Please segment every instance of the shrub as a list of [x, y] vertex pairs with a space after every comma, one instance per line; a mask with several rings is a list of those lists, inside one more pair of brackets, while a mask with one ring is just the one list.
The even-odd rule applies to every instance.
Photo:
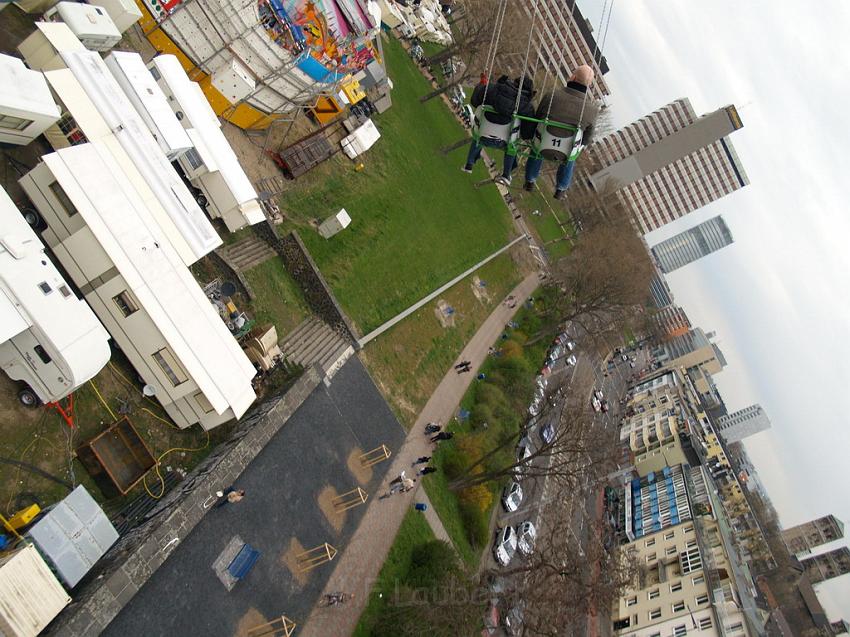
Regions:
[[467, 534], [468, 539], [473, 548], [481, 548], [486, 545], [489, 540], [489, 535], [488, 520], [486, 514], [474, 505], [460, 502], [460, 516]]
[[482, 383], [477, 386], [475, 393], [475, 403], [485, 405], [493, 409], [499, 405], [505, 403], [507, 399], [500, 387], [491, 379], [492, 382]]
[[442, 447], [440, 450], [442, 458], [441, 457], [442, 471], [448, 480], [454, 480], [462, 476], [465, 470], [467, 463], [462, 453], [458, 451], [456, 447]]
[[455, 571], [457, 564], [456, 555], [453, 548], [447, 543], [441, 540], [430, 540], [413, 548], [410, 565], [404, 581], [411, 586], [432, 589], [436, 587]]
[[489, 426], [493, 424], [495, 419], [493, 410], [488, 405], [481, 403], [476, 403], [471, 410], [470, 422], [475, 427], [480, 427], [485, 423]]
[[464, 504], [477, 507], [481, 512], [487, 512], [492, 504], [493, 494], [484, 483], [462, 489], [459, 494], [459, 501]]
[[522, 357], [523, 355], [523, 345], [512, 339], [506, 341], [502, 344], [501, 351], [502, 356], [504, 359]]
[[463, 437], [458, 441], [456, 447], [462, 456], [464, 461], [467, 466], [475, 462], [484, 454], [485, 444], [484, 436], [480, 434], [471, 434]]

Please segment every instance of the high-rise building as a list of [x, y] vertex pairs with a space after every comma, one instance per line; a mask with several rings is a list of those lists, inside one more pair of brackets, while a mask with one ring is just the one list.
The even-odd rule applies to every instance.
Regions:
[[731, 244], [734, 240], [728, 227], [723, 217], [719, 215], [665, 240], [650, 249], [661, 270], [665, 273], [670, 273], [703, 257]]
[[645, 234], [749, 184], [749, 180], [727, 135], [743, 126], [734, 105], [730, 105], [698, 118], [688, 99], [684, 98], [670, 103], [624, 128], [610, 134], [594, 143], [589, 150], [592, 165], [601, 167], [589, 177], [590, 184], [598, 192], [614, 187], [621, 203], [634, 214], [636, 224]]
[[751, 435], [769, 429], [771, 425], [769, 419], [760, 405], [755, 404], [727, 415], [721, 416], [716, 420], [716, 430], [723, 438], [726, 443], [738, 442]]
[[663, 338], [670, 338], [687, 333], [692, 326], [685, 312], [681, 307], [674, 305], [670, 305], [661, 309], [656, 313], [652, 317], [660, 332]]
[[808, 577], [813, 584], [837, 577], [850, 572], [850, 548], [845, 546], [801, 560], [801, 563], [806, 570]]
[[650, 282], [650, 298], [657, 308], [664, 308], [671, 305], [673, 301], [672, 293], [662, 273], [659, 270]]
[[[565, 86], [569, 77], [577, 66], [586, 64], [592, 67], [596, 76], [591, 89], [591, 95], [598, 100], [611, 93], [603, 77], [609, 70], [607, 61], [600, 50], [593, 34], [593, 28], [577, 7], [576, 0], [523, 0], [522, 6], [530, 18], [537, 6], [538, 15], [535, 24], [529, 67], [538, 70], [535, 79], [538, 89], [542, 89], [544, 77], [548, 71], [550, 82], [555, 81], [561, 86]], [[520, 67], [523, 60], [518, 60]]]
[[810, 554], [812, 549], [844, 537], [844, 524], [832, 514], [813, 520], [782, 530], [782, 538], [790, 553], [797, 555]]

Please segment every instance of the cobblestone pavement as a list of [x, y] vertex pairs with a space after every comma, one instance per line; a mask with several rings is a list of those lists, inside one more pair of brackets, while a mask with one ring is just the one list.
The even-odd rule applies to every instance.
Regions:
[[[352, 633], [368, 601], [370, 592], [406, 513], [415, 501], [422, 501], [424, 492], [417, 488], [413, 492], [397, 494], [385, 499], [373, 498], [360, 524], [351, 540], [343, 550], [324, 592], [341, 591], [355, 592], [355, 598], [347, 604], [344, 610], [320, 608], [314, 610], [299, 632], [299, 637], [343, 637]], [[445, 423], [452, 418], [466, 390], [475, 379], [475, 373], [457, 375], [453, 369], [449, 369], [420, 414], [402, 446], [394, 456], [393, 463], [387, 475], [396, 476], [403, 470], [409, 472], [411, 464], [417, 457], [430, 454], [432, 446], [423, 432], [426, 423], [434, 421]], [[488, 356], [488, 350], [523, 303], [539, 285], [539, 278], [536, 272], [526, 277], [510, 294], [518, 301], [512, 309], [502, 302], [490, 315], [460, 354], [457, 360], [469, 360], [476, 370]]]

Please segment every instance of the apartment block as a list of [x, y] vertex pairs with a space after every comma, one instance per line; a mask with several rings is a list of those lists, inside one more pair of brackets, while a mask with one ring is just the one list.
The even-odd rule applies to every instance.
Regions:
[[613, 190], [626, 209], [631, 211], [640, 233], [648, 233], [727, 195], [749, 184], [749, 180], [728, 135], [743, 126], [734, 106], [730, 105], [698, 117], [689, 100], [683, 98], [669, 104], [594, 143], [588, 150], [595, 171], [587, 177], [591, 187], [598, 192]]
[[538, 88], [543, 88], [542, 82], [547, 72], [553, 82], [560, 86], [565, 86], [572, 72], [580, 65], [589, 65], [595, 72], [595, 79], [591, 88], [591, 95], [599, 101], [611, 92], [603, 76], [610, 70], [597, 41], [599, 34], [593, 35], [593, 27], [582, 14], [575, 0], [522, 0], [522, 7], [531, 19], [536, 8], [538, 14], [532, 39], [532, 55], [529, 63], [532, 70], [539, 69], [535, 79]]
[[718, 417], [716, 421], [716, 430], [727, 443], [738, 442], [749, 436], [769, 429], [771, 425], [768, 417], [760, 405], [755, 404], [734, 412]]
[[782, 530], [782, 538], [790, 553], [797, 555], [808, 554], [815, 548], [844, 537], [844, 523], [831, 514]]
[[814, 584], [850, 573], [850, 548], [844, 546], [824, 553], [812, 556], [801, 560], [801, 563], [806, 570], [809, 580]]

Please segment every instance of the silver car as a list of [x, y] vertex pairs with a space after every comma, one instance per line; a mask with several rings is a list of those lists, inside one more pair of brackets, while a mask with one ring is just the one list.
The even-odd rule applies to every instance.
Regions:
[[523, 495], [522, 488], [518, 482], [513, 482], [505, 488], [502, 497], [502, 502], [503, 506], [507, 512], [513, 512], [517, 510], [522, 501]]
[[576, 365], [577, 359], [575, 355], [571, 355], [567, 358], [566, 359], [566, 363], [569, 365]]
[[493, 551], [495, 559], [500, 565], [505, 566], [512, 560], [517, 548], [517, 534], [512, 526], [507, 526], [497, 531], [496, 538]]
[[536, 529], [534, 525], [531, 521], [524, 521], [517, 529], [517, 533], [518, 538], [516, 541], [517, 546], [523, 555], [529, 555], [533, 553], [536, 537]]

